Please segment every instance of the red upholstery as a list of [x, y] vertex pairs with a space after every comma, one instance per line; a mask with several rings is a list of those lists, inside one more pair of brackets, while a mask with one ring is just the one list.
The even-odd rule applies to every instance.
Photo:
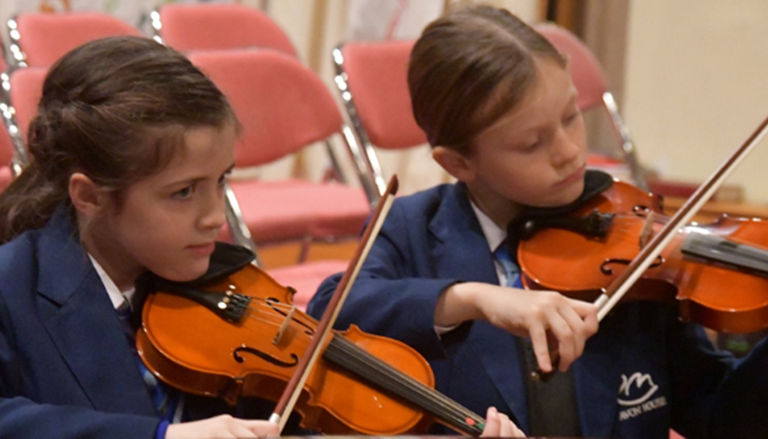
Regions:
[[308, 303], [315, 293], [320, 284], [329, 276], [336, 273], [345, 271], [348, 263], [346, 261], [326, 260], [327, 261], [308, 262], [292, 266], [275, 268], [268, 271], [269, 274], [282, 285], [292, 287], [297, 291], [292, 300], [294, 304], [300, 311], [305, 311]]
[[407, 66], [414, 41], [384, 41], [386, 42], [348, 43], [342, 45], [343, 67], [359, 118], [372, 144], [383, 149], [403, 149], [427, 143], [426, 135], [417, 125], [413, 115], [407, 81]]
[[[190, 59], [210, 76], [229, 99], [243, 127], [243, 132], [236, 150], [236, 167], [248, 167], [262, 165], [296, 152], [305, 146], [325, 139], [341, 131], [343, 122], [336, 103], [321, 80], [295, 58], [281, 52], [270, 50], [233, 50], [197, 52], [190, 53]], [[231, 185], [240, 206], [243, 218], [257, 243], [272, 242], [306, 237], [357, 236], [370, 212], [370, 207], [362, 190], [338, 184], [316, 183], [294, 180], [278, 182], [255, 181], [243, 182], [232, 180]]]
[[[14, 157], [14, 149], [13, 142], [4, 117], [2, 117], [3, 121], [0, 124], [0, 192], [8, 186], [12, 180], [13, 176], [10, 166]], [[5, 55], [1, 40], [0, 40], [0, 74], [6, 74], [8, 69], [5, 59]], [[0, 90], [0, 97], [4, 101], [8, 100], [5, 93]], [[4, 104], [8, 104], [8, 102], [1, 102]]]
[[550, 23], [544, 23], [535, 25], [535, 30], [544, 36], [556, 49], [570, 58], [569, 66], [571, 76], [578, 93], [577, 105], [582, 110], [587, 110], [603, 104], [602, 96], [608, 89], [606, 80], [599, 62], [588, 47], [577, 37], [566, 29]]
[[16, 18], [19, 33], [18, 42], [26, 57], [27, 66], [48, 67], [70, 50], [89, 41], [109, 36], [120, 35], [142, 35], [139, 30], [117, 18], [104, 13], [84, 12], [75, 13], [59, 13], [55, 14], [37, 13], [27, 13], [20, 15]]
[[253, 47], [267, 47], [276, 49], [296, 56], [296, 50], [284, 31], [264, 13], [249, 7], [234, 3], [230, 4], [206, 3], [192, 4], [170, 3], [162, 6], [159, 10], [160, 19], [162, 26], [159, 33], [165, 43], [180, 51], [223, 49]]
[[16, 111], [16, 117], [22, 136], [26, 138], [27, 131], [30, 123], [37, 111], [37, 106], [42, 94], [42, 86], [47, 72], [47, 68], [37, 67], [15, 69], [10, 76], [10, 89], [9, 91], [11, 103]]
[[11, 169], [9, 166], [0, 166], [0, 193], [10, 184], [13, 179]]
[[[317, 237], [355, 235], [361, 231], [364, 220], [370, 212], [365, 196], [360, 190], [336, 183], [315, 183], [293, 179], [285, 181], [230, 181], [230, 185], [244, 214], [244, 219], [256, 242], [284, 241], [307, 235]], [[229, 231], [223, 231], [222, 240], [230, 240]]]
[[194, 52], [190, 54], [190, 60], [204, 70], [228, 97], [244, 129], [240, 145], [236, 152], [237, 166], [256, 166], [270, 162], [297, 151], [310, 143], [322, 140], [341, 130], [342, 119], [334, 100], [321, 80], [310, 70], [293, 58], [276, 51], [243, 49], [238, 50]]

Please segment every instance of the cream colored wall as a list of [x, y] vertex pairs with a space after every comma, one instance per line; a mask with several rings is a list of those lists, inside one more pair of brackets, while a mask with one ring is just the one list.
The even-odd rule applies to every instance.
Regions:
[[[768, 3], [764, 0], [735, 0], [726, 2], [718, 0], [643, 0], [631, 2], [629, 21], [627, 63], [623, 104], [626, 120], [636, 140], [641, 161], [655, 167], [666, 178], [702, 182], [743, 142], [768, 114], [768, 27], [764, 24], [768, 13]], [[768, 202], [768, 186], [766, 182], [768, 158], [768, 142], [763, 141], [727, 182], [744, 186], [747, 201], [764, 204]]]

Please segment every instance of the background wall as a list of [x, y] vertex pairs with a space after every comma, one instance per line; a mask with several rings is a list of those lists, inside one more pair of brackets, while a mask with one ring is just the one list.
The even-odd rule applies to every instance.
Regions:
[[[736, 0], [725, 2], [714, 0], [644, 0], [630, 2], [627, 60], [623, 106], [627, 122], [634, 134], [641, 160], [655, 168], [665, 177], [700, 182], [716, 169], [752, 132], [768, 114], [768, 28], [765, 24], [768, 13], [768, 3], [763, 0]], [[768, 204], [768, 185], [765, 178], [768, 159], [768, 143], [763, 142], [729, 179], [730, 183], [743, 185], [748, 202]]]

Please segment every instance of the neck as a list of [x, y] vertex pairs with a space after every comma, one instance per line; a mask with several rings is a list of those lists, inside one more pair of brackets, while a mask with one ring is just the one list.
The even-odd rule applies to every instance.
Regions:
[[507, 199], [498, 196], [490, 192], [477, 187], [471, 183], [466, 183], [468, 196], [476, 206], [492, 220], [496, 225], [505, 230], [510, 222], [519, 215], [522, 206]]
[[108, 233], [98, 226], [98, 222], [94, 221], [89, 221], [78, 214], [77, 223], [80, 236], [81, 244], [84, 248], [101, 266], [120, 291], [125, 291], [134, 287], [135, 279], [140, 275], [142, 271], [141, 267], [137, 267], [122, 256], [124, 252], [111, 243]]

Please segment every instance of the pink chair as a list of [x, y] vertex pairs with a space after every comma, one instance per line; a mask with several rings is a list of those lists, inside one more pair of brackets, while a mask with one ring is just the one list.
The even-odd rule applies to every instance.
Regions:
[[11, 104], [9, 95], [7, 91], [10, 87], [10, 72], [8, 66], [5, 62], [4, 54], [0, 43], [0, 112], [3, 121], [0, 124], [0, 191], [4, 190], [11, 182], [15, 176], [19, 174], [27, 160], [27, 156], [22, 136], [17, 123], [15, 115], [15, 110]]
[[21, 67], [25, 66], [48, 67], [70, 50], [89, 41], [109, 36], [120, 35], [142, 35], [139, 30], [117, 18], [104, 13], [85, 12], [75, 13], [25, 13], [9, 20], [7, 24], [11, 43], [10, 48], [12, 58], [15, 64]]
[[14, 111], [17, 128], [15, 131], [19, 133], [20, 138], [25, 142], [28, 128], [30, 123], [37, 111], [37, 107], [42, 94], [42, 87], [48, 69], [41, 67], [28, 67], [13, 70], [9, 76], [8, 89], [8, 93], [9, 99]]
[[636, 157], [636, 149], [628, 128], [624, 123], [617, 106], [615, 99], [610, 91], [601, 66], [591, 50], [577, 37], [569, 31], [553, 23], [541, 23], [534, 26], [535, 30], [544, 36], [559, 51], [568, 56], [570, 72], [575, 86], [579, 94], [576, 105], [584, 112], [601, 106], [609, 117], [610, 123], [620, 139], [620, 155], [629, 168], [635, 184], [644, 189], [648, 188], [644, 170]]
[[290, 40], [281, 28], [269, 17], [261, 11], [235, 3], [199, 3], [195, 4], [167, 3], [151, 14], [151, 21], [156, 37], [161, 38], [164, 43], [182, 52], [188, 52], [198, 50], [211, 50], [254, 47], [269, 47], [296, 56], [296, 51]]
[[[282, 52], [270, 50], [233, 49], [218, 51], [203, 51], [191, 53], [189, 58], [206, 73], [228, 97], [244, 129], [236, 151], [236, 164], [238, 168], [260, 166], [297, 152], [306, 146], [338, 134], [346, 141], [351, 140], [343, 134], [344, 126], [339, 110], [326, 87], [318, 77], [295, 58]], [[230, 184], [239, 212], [237, 223], [244, 224], [257, 244], [297, 240], [305, 242], [357, 236], [370, 212], [370, 206], [362, 190], [337, 183], [327, 182], [318, 183], [295, 179], [268, 181], [255, 179], [243, 181], [232, 179]]]
[[413, 115], [407, 81], [408, 60], [414, 41], [384, 41], [380, 42], [353, 42], [341, 44], [334, 49], [332, 54], [336, 71], [335, 82], [354, 130], [364, 148], [351, 151], [363, 186], [372, 203], [377, 200], [387, 186], [374, 148], [393, 150], [410, 148], [427, 143], [426, 135], [417, 125]]

